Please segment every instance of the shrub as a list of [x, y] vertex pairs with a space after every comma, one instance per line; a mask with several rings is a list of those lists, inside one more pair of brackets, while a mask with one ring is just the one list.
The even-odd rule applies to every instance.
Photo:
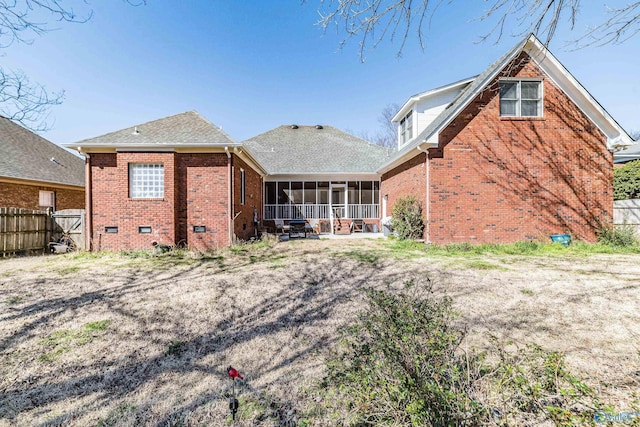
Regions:
[[[329, 363], [327, 381], [329, 386], [336, 391], [338, 399], [330, 399], [342, 403], [350, 411], [345, 420], [345, 425], [476, 425], [483, 411], [482, 407], [467, 395], [470, 371], [475, 364], [456, 353], [465, 331], [453, 326], [452, 301], [447, 298], [434, 298], [429, 284], [425, 287], [416, 286], [412, 281], [406, 284], [408, 291], [395, 295], [383, 291], [367, 290], [369, 309], [361, 314], [357, 323], [343, 332], [342, 351]], [[428, 298], [420, 298], [421, 291], [429, 294]]]
[[611, 225], [606, 225], [601, 228], [598, 233], [598, 241], [603, 244], [616, 247], [627, 247], [636, 246], [638, 242], [634, 226], [627, 224], [615, 226]]
[[636, 160], [628, 163], [622, 167], [614, 169], [614, 199], [616, 200], [635, 199], [640, 198], [640, 160]]
[[395, 204], [392, 213], [392, 221], [391, 225], [394, 231], [397, 235], [399, 239], [418, 239], [423, 237], [424, 227], [424, 220], [422, 214], [422, 208], [417, 199], [413, 196], [399, 199]]

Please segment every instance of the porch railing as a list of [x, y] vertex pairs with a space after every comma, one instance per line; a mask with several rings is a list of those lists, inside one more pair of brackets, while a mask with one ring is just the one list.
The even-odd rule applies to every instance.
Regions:
[[[279, 205], [270, 205], [268, 204], [264, 206], [264, 219], [268, 220], [277, 219], [283, 219], [287, 220], [294, 219], [330, 219], [330, 205], [326, 204], [301, 204]], [[379, 205], [375, 204], [363, 204], [361, 205], [348, 205], [347, 209], [348, 213], [348, 218], [356, 218], [360, 219], [371, 218], [379, 218]], [[340, 210], [344, 213], [344, 208]]]

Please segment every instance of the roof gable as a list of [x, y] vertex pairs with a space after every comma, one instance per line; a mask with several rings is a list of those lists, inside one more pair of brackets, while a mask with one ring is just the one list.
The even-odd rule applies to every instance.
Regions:
[[387, 171], [418, 154], [420, 147], [426, 144], [430, 146], [437, 146], [439, 133], [461, 113], [467, 105], [481, 93], [499, 74], [504, 68], [522, 52], [527, 53], [531, 58], [547, 75], [584, 113], [607, 137], [607, 144], [611, 147], [631, 144], [632, 140], [626, 132], [550, 52], [539, 40], [535, 35], [530, 34], [514, 46], [500, 58], [492, 64], [461, 92], [447, 108], [409, 144], [397, 152], [395, 156], [387, 162], [379, 169], [380, 174]]
[[73, 147], [131, 148], [152, 147], [159, 147], [200, 146], [215, 147], [234, 146], [238, 145], [233, 139], [219, 128], [194, 111], [189, 111], [123, 129], [103, 135], [66, 145]]
[[326, 174], [349, 173], [375, 173], [377, 168], [386, 160], [387, 150], [331, 126], [294, 126], [281, 126], [251, 138], [243, 142], [244, 147], [270, 175], [281, 174]]
[[84, 160], [70, 153], [38, 135], [4, 117], [0, 117], [0, 177], [4, 177], [75, 186], [84, 187]]

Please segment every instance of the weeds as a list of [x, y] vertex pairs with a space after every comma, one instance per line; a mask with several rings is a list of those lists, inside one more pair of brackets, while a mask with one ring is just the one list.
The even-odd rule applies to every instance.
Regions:
[[638, 247], [638, 240], [634, 226], [627, 224], [623, 225], [614, 226], [610, 225], [604, 226], [599, 230], [598, 237], [599, 243], [604, 245], [623, 248], [630, 247]]
[[494, 424], [501, 425], [525, 425], [551, 422], [557, 426], [590, 425], [596, 411], [603, 409], [594, 390], [567, 369], [562, 354], [530, 345], [512, 352], [497, 344], [490, 353], [463, 351], [460, 345], [465, 337], [466, 331], [454, 325], [455, 316], [450, 298], [434, 296], [430, 282], [417, 284], [410, 280], [399, 294], [373, 290], [367, 290], [368, 307], [352, 326], [343, 330], [339, 350], [327, 363], [327, 375], [318, 392], [326, 403], [328, 414], [334, 424], [353, 426], [380, 425], [384, 426], [411, 425], [449, 426]]
[[173, 340], [165, 352], [166, 355], [172, 355], [179, 356], [182, 352], [186, 350], [186, 344], [184, 341], [178, 340]]
[[109, 320], [104, 320], [85, 324], [83, 328], [75, 331], [71, 330], [62, 330], [51, 333], [47, 338], [41, 340], [41, 344], [50, 350], [38, 358], [42, 362], [51, 362], [57, 359], [57, 357], [75, 347], [84, 345], [90, 342], [101, 333], [107, 330], [111, 323]]

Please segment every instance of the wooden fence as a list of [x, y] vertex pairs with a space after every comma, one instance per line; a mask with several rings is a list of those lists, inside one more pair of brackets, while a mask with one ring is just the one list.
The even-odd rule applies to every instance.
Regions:
[[84, 210], [78, 209], [57, 211], [53, 213], [15, 208], [0, 208], [0, 257], [24, 253], [42, 253], [48, 250], [50, 241], [57, 241], [64, 234], [74, 241], [77, 250], [85, 250], [85, 219]]
[[49, 219], [49, 215], [43, 211], [35, 211], [26, 209], [10, 208], [0, 208], [0, 256], [5, 256], [23, 252], [36, 251], [45, 251], [48, 243], [50, 234]]
[[619, 200], [614, 202], [614, 225], [621, 225], [626, 224], [634, 226], [638, 235], [640, 235], [640, 199], [633, 199], [629, 200]]

